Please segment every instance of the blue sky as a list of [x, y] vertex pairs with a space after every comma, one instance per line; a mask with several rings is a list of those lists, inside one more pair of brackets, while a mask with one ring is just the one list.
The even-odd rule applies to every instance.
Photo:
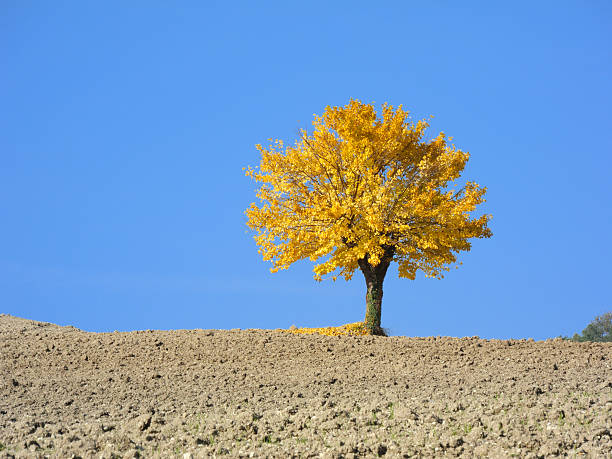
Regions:
[[255, 187], [241, 168], [259, 163], [255, 145], [273, 137], [292, 142], [299, 128], [310, 128], [313, 115], [355, 97], [365, 102], [403, 104], [417, 120], [434, 114], [430, 134], [443, 131], [472, 156], [464, 175], [489, 188], [485, 211], [492, 214], [493, 239], [475, 241], [471, 252], [462, 254], [463, 265], [443, 279], [399, 279], [391, 267], [385, 283], [382, 323], [395, 335], [543, 339], [581, 331], [595, 316], [611, 310], [610, 277], [612, 218], [611, 151], [612, 6], [607, 1], [495, 2], [342, 2], [139, 2], [15, 1], [0, 4], [0, 216], [0, 312], [95, 331], [192, 328], [276, 328], [337, 325], [363, 319], [365, 284], [358, 272], [351, 282], [314, 282], [311, 261], [300, 262], [287, 271], [271, 275], [245, 224], [244, 211], [254, 199]]

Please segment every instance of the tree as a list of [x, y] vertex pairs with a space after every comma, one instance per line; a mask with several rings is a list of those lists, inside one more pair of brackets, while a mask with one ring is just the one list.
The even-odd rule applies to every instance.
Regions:
[[609, 312], [597, 317], [583, 330], [581, 335], [575, 334], [572, 338], [573, 341], [581, 342], [585, 342], [589, 341], [594, 342], [612, 342], [612, 312]]
[[370, 334], [384, 334], [380, 326], [384, 278], [391, 261], [398, 262], [399, 277], [414, 279], [419, 269], [428, 277], [442, 278], [459, 252], [471, 249], [469, 238], [489, 238], [492, 233], [488, 228], [489, 214], [470, 219], [470, 214], [484, 199], [486, 189], [471, 181], [460, 188], [454, 186], [470, 156], [449, 143], [443, 132], [431, 141], [423, 140], [428, 122], [411, 122], [407, 111], [384, 104], [379, 118], [373, 105], [352, 100], [345, 107], [327, 107], [322, 116], [315, 115], [312, 135], [302, 130], [294, 146], [285, 146], [281, 140], [272, 141], [268, 148], [256, 145], [262, 156], [258, 171], [247, 167], [246, 174], [262, 184], [257, 193], [261, 205], [252, 204], [246, 211], [248, 226], [257, 232], [255, 239], [264, 260], [273, 262], [272, 272], [287, 268], [296, 261], [308, 258], [319, 263], [314, 266], [314, 278], [319, 281], [325, 276], [351, 278], [358, 267], [363, 273], [367, 287], [365, 325]]

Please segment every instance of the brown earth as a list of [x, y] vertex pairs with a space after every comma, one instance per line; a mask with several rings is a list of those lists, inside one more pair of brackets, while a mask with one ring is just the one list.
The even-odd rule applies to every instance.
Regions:
[[359, 456], [418, 457], [536, 457], [569, 456], [612, 457], [612, 343], [575, 343], [558, 339], [542, 341], [431, 337], [427, 338], [296, 335], [270, 330], [192, 330], [92, 333], [0, 314], [0, 457], [202, 457], [225, 454], [231, 457], [351, 457]]

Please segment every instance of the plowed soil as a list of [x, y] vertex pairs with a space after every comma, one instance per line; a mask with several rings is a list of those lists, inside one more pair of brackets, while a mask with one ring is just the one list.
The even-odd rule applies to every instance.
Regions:
[[541, 341], [432, 337], [425, 338], [298, 335], [268, 330], [191, 330], [91, 333], [0, 314], [0, 457], [205, 457], [209, 456], [250, 457], [531, 457], [573, 456], [612, 457], [612, 343], [575, 343], [558, 339]]

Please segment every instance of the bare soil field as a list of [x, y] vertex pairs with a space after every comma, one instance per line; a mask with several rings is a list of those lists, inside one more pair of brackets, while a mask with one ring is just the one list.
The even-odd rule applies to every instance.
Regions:
[[0, 314], [0, 457], [166, 457], [191, 458], [227, 455], [233, 457], [549, 457], [559, 456], [612, 457], [612, 343], [576, 343], [557, 339], [544, 341], [433, 337], [422, 338], [297, 335], [271, 330], [189, 330], [92, 333]]

